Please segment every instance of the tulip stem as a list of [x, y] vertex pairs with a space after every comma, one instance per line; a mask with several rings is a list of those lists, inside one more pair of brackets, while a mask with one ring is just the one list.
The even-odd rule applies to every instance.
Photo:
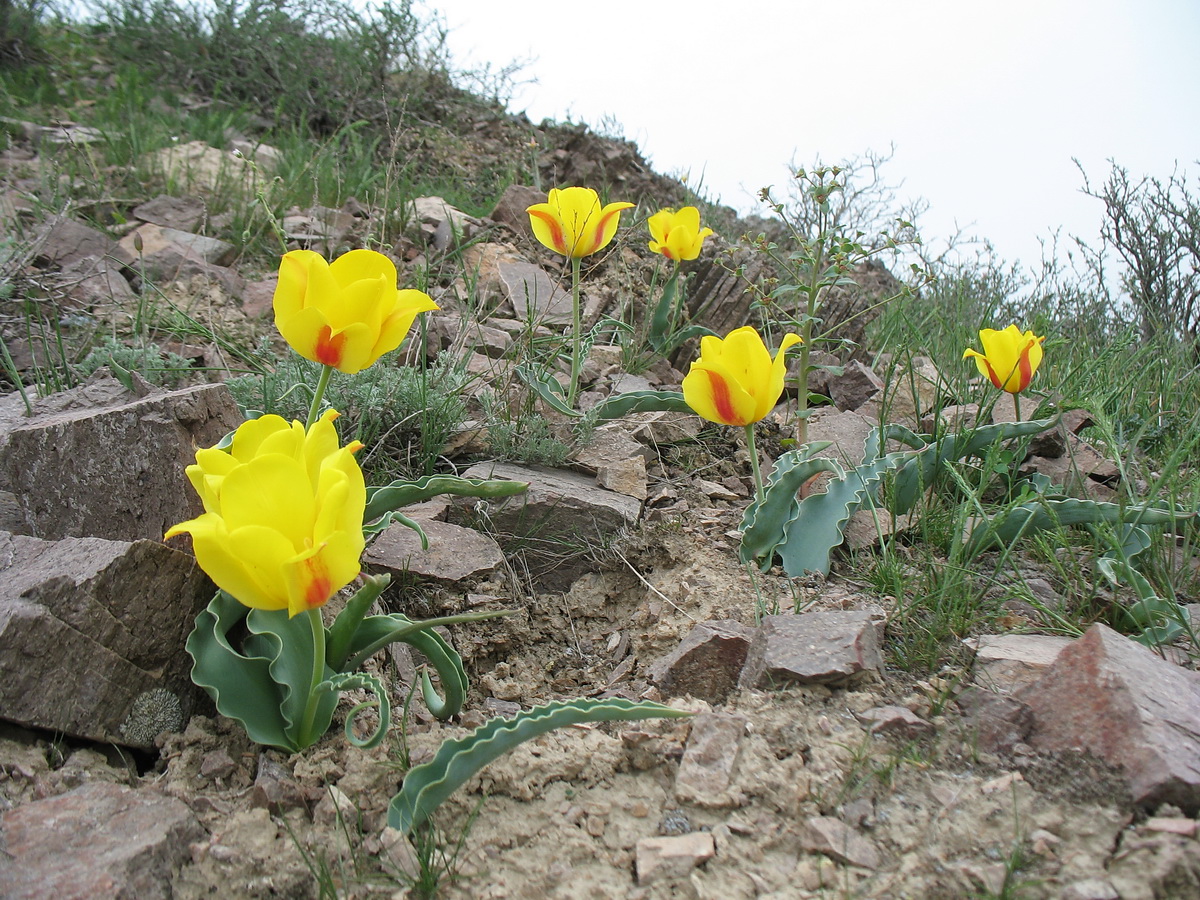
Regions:
[[754, 423], [744, 426], [748, 448], [750, 456], [753, 476], [756, 492], [757, 502], [761, 505], [765, 499], [765, 494], [755, 440]]
[[306, 421], [306, 431], [312, 428], [318, 418], [321, 403], [332, 373], [333, 367], [329, 365], [324, 365], [315, 390]]
[[325, 631], [320, 606], [307, 611], [313, 638], [313, 666], [307, 702], [297, 744], [302, 748], [309, 746], [321, 736], [311, 734], [315, 719], [319, 700], [318, 687], [324, 679], [325, 659]]
[[567, 397], [567, 406], [574, 408], [578, 391], [581, 368], [580, 352], [581, 348], [581, 332], [582, 328], [581, 313], [580, 283], [581, 279], [581, 257], [571, 257], [572, 272], [572, 301], [573, 311], [572, 334], [572, 354], [570, 382]]

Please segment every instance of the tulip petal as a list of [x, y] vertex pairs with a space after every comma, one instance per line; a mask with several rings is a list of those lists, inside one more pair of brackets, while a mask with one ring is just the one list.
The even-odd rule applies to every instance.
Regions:
[[308, 476], [300, 460], [280, 454], [269, 454], [258, 457], [227, 475], [223, 484], [221, 498], [222, 515], [230, 531], [249, 526], [265, 526], [286, 537], [293, 549], [292, 554], [304, 548], [306, 539], [311, 542], [316, 512], [316, 505], [313, 493], [308, 487]]
[[251, 526], [229, 531], [220, 517], [205, 515], [173, 529], [170, 535], [184, 529], [192, 535], [193, 549], [198, 563], [216, 585], [246, 606], [264, 609], [282, 609], [288, 607], [288, 595], [278, 575], [280, 566], [296, 552], [283, 535], [269, 527]]
[[344, 290], [359, 281], [381, 281], [395, 289], [398, 281], [398, 274], [394, 262], [387, 256], [378, 252], [364, 249], [350, 250], [329, 264], [330, 272], [340, 288]]
[[376, 358], [399, 347], [411, 329], [416, 316], [420, 313], [440, 309], [428, 295], [420, 291], [410, 289], [399, 291], [395, 310], [383, 321], [378, 339], [372, 351]]
[[702, 418], [715, 423], [733, 426], [743, 426], [753, 421], [756, 407], [755, 400], [738, 381], [733, 373], [719, 360], [705, 361], [693, 362], [681, 385], [685, 401]]

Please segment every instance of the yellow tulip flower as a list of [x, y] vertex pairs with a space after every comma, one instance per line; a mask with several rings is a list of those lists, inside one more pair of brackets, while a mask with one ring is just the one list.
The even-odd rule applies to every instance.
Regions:
[[969, 348], [964, 351], [963, 359], [973, 358], [981, 374], [988, 378], [995, 387], [1014, 394], [1024, 391], [1029, 385], [1043, 358], [1042, 343], [1046, 337], [1038, 337], [1031, 331], [1022, 332], [1014, 323], [1003, 330], [982, 329], [979, 333], [983, 354]]
[[191, 534], [197, 562], [219, 587], [248, 607], [271, 610], [286, 609], [290, 616], [321, 606], [359, 574], [361, 554], [365, 546], [362, 527], [366, 498], [365, 481], [354, 454], [363, 445], [355, 441], [341, 448], [332, 422], [338, 414], [330, 409], [306, 432], [302, 424], [271, 415], [245, 422], [238, 428], [229, 451], [213, 448], [199, 450], [186, 475], [204, 503], [204, 514], [174, 526], [164, 535], [168, 539], [184, 532]]
[[682, 384], [684, 400], [698, 415], [711, 422], [733, 426], [747, 426], [762, 419], [773, 409], [782, 393], [786, 371], [785, 351], [802, 340], [799, 336], [790, 332], [785, 335], [773, 360], [757, 331], [752, 326], [744, 326], [731, 332], [723, 339], [707, 335], [701, 339], [700, 359], [692, 362]]
[[418, 313], [439, 309], [428, 295], [418, 290], [398, 290], [395, 263], [379, 252], [364, 249], [349, 251], [329, 265], [316, 251], [294, 250], [282, 256], [273, 304], [276, 326], [289, 345], [304, 358], [353, 374], [372, 365], [381, 355], [400, 346]]
[[569, 187], [549, 190], [547, 202], [531, 205], [527, 210], [534, 235], [543, 245], [567, 257], [578, 258], [590, 255], [602, 249], [612, 241], [619, 224], [620, 212], [635, 205], [628, 202], [614, 202], [601, 207], [598, 195], [593, 189], [581, 187]]
[[697, 208], [689, 206], [681, 209], [677, 212], [671, 209], [665, 209], [651, 216], [646, 223], [653, 239], [649, 243], [649, 249], [677, 262], [696, 259], [701, 251], [705, 238], [713, 233], [712, 229], [707, 227], [701, 229], [699, 212]]

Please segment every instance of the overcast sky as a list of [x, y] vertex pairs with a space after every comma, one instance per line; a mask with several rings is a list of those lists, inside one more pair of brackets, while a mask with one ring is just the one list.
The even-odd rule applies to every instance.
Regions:
[[510, 108], [538, 122], [545, 117], [597, 125], [615, 120], [661, 173], [701, 175], [710, 195], [745, 212], [754, 210], [759, 188], [786, 183], [788, 161], [834, 163], [868, 150], [895, 153], [883, 175], [903, 184], [902, 196], [926, 198], [932, 206], [922, 222], [927, 242], [946, 237], [959, 225], [992, 241], [1003, 259], [1034, 264], [1039, 260], [1039, 241], [1057, 228], [1092, 239], [1098, 233], [1103, 206], [1079, 193], [1083, 181], [1071, 158], [1077, 157], [1094, 183], [1104, 181], [1111, 157], [1137, 175], [1168, 176], [1177, 162], [1194, 180], [1200, 169], [1200, 0], [822, 0], [749, 0], [659, 3], [619, 0], [593, 4], [507, 0], [425, 0], [446, 18], [451, 52], [459, 66], [527, 60]]

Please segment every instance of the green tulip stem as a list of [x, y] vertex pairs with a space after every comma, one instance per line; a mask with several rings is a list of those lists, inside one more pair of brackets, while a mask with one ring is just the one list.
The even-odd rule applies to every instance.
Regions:
[[765, 499], [765, 494], [755, 440], [754, 422], [744, 426], [751, 461], [753, 477], [755, 485], [757, 501], [761, 505]]
[[580, 291], [581, 269], [581, 257], [572, 257], [572, 299], [573, 311], [572, 334], [572, 353], [570, 383], [567, 398], [567, 406], [574, 408], [579, 385], [579, 381], [582, 364], [580, 359], [582, 323], [581, 318], [581, 302]]
[[331, 365], [324, 365], [315, 390], [306, 421], [306, 431], [312, 428], [318, 418], [322, 400], [330, 379], [333, 369]]
[[1022, 422], [1022, 417], [1020, 407], [1020, 393], [1014, 393], [1012, 394], [1014, 405], [1016, 422]]
[[313, 637], [313, 666], [308, 697], [298, 741], [299, 746], [306, 747], [314, 743], [319, 736], [312, 733], [319, 700], [318, 687], [324, 679], [325, 659], [325, 631], [320, 607], [318, 607], [307, 611]]

